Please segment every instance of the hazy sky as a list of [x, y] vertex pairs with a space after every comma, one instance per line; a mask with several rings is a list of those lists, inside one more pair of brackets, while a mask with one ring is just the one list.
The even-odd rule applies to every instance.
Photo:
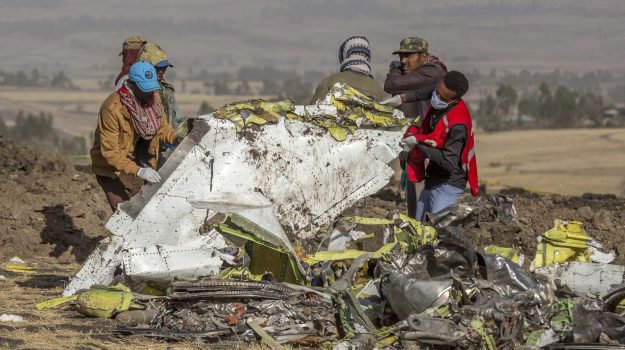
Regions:
[[384, 72], [402, 37], [413, 35], [424, 37], [430, 42], [431, 52], [439, 56], [453, 69], [503, 70], [551, 70], [557, 68], [572, 70], [612, 69], [625, 72], [625, 0], [531, 0], [497, 1], [492, 0], [432, 1], [410, 0], [267, 0], [236, 1], [232, 0], [136, 0], [132, 1], [42, 0], [0, 0], [0, 56], [5, 70], [40, 68], [45, 71], [65, 69], [75, 76], [101, 77], [115, 72], [120, 65], [119, 50], [124, 37], [139, 33], [160, 44], [165, 49], [179, 72], [232, 70], [242, 65], [270, 65], [301, 70], [333, 71], [337, 69], [337, 50], [341, 42], [350, 35], [361, 34], [368, 36], [372, 45], [374, 69]]

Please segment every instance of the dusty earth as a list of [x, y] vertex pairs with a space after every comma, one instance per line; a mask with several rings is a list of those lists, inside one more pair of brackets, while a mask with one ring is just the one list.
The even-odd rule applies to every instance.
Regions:
[[0, 137], [0, 262], [17, 255], [24, 260], [34, 257], [49, 257], [60, 263], [82, 262], [99, 240], [105, 236], [104, 224], [111, 213], [104, 196], [96, 182], [94, 176], [84, 170], [75, 169], [73, 165], [63, 157], [27, 149], [14, 144]]
[[489, 203], [479, 212], [464, 224], [465, 231], [472, 240], [475, 248], [482, 248], [491, 244], [519, 248], [526, 257], [533, 259], [537, 243], [536, 238], [553, 227], [555, 218], [569, 221], [576, 220], [584, 223], [584, 228], [591, 237], [603, 244], [603, 251], [615, 250], [618, 254], [615, 263], [625, 264], [625, 241], [622, 236], [625, 229], [625, 199], [609, 194], [605, 195], [597, 194], [585, 194], [581, 196], [565, 196], [533, 193], [520, 189], [506, 189], [499, 193], [513, 200], [517, 213], [517, 218], [508, 224], [504, 224], [496, 219], [497, 208]]
[[[74, 274], [100, 239], [107, 236], [104, 225], [111, 213], [101, 190], [87, 167], [76, 167], [63, 157], [20, 147], [0, 137], [0, 267], [12, 257], [17, 256], [31, 263], [37, 264], [37, 273], [30, 275], [0, 270], [0, 314], [18, 315], [24, 317], [24, 322], [0, 322], [0, 348], [78, 348], [82, 349], [135, 348], [194, 348], [202, 346], [194, 343], [172, 344], [139, 338], [117, 338], [109, 332], [115, 326], [113, 321], [84, 318], [72, 311], [64, 309], [39, 311], [34, 309], [34, 304], [59, 296], [70, 276]], [[625, 227], [625, 199], [610, 195], [587, 194], [575, 197], [529, 192], [522, 189], [508, 189], [498, 193], [486, 193], [478, 199], [482, 209], [464, 223], [465, 230], [478, 250], [490, 244], [518, 247], [531, 261], [536, 245], [536, 237], [552, 227], [554, 219], [577, 220], [583, 221], [589, 234], [604, 244], [605, 250], [615, 249], [618, 254], [617, 263], [625, 263], [625, 241], [621, 238]], [[391, 183], [376, 195], [360, 200], [350, 212], [365, 216], [384, 217], [392, 210], [404, 211], [405, 207], [396, 183]], [[497, 219], [497, 207], [491, 204], [491, 197], [497, 194], [503, 194], [513, 201], [518, 214], [511, 223], [504, 223]]]

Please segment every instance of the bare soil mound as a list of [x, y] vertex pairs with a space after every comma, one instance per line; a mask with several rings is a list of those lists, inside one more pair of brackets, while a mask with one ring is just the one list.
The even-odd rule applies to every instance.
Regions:
[[97, 184], [94, 176], [85, 169], [76, 169], [68, 160], [61, 156], [33, 150], [16, 145], [0, 136], [0, 262], [15, 255], [25, 259], [33, 257], [52, 257], [63, 263], [82, 262], [95, 247], [98, 241], [106, 235], [104, 224], [111, 214], [106, 201]]
[[[598, 241], [603, 244], [605, 251], [614, 249], [618, 254], [616, 263], [625, 264], [625, 242], [623, 235], [625, 228], [625, 199], [610, 195], [585, 194], [581, 196], [565, 196], [527, 192], [521, 189], [511, 189], [500, 192], [513, 201], [517, 214], [516, 218], [509, 223], [505, 223], [497, 219], [497, 207], [488, 204], [464, 224], [465, 231], [472, 240], [476, 248], [482, 248], [491, 244], [519, 248], [528, 257], [533, 258], [537, 244], [536, 238], [554, 226], [554, 219], [560, 219], [570, 221], [576, 220], [584, 223], [584, 227], [588, 234]], [[492, 198], [482, 198], [487, 201]]]

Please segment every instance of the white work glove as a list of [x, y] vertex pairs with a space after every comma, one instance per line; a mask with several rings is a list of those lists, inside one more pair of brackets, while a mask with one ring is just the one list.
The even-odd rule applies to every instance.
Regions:
[[136, 176], [142, 179], [151, 183], [159, 183], [161, 179], [160, 174], [159, 176], [158, 172], [151, 168], [140, 168], [137, 173]]
[[415, 136], [409, 136], [401, 140], [400, 145], [401, 146], [403, 147], [403, 151], [406, 152], [408, 152], [412, 150], [418, 143], [418, 142]]
[[393, 107], [397, 107], [401, 105], [403, 103], [401, 99], [401, 97], [399, 94], [380, 102], [379, 103], [383, 105], [388, 105]]

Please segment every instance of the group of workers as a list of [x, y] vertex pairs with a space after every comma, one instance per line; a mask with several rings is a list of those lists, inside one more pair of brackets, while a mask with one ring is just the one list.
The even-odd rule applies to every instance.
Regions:
[[[340, 72], [330, 75], [320, 82], [311, 101], [311, 105], [323, 98], [335, 83], [345, 83], [376, 101], [399, 108], [414, 123], [409, 127], [400, 143], [403, 147], [400, 157], [400, 164], [406, 176], [406, 196], [408, 215], [422, 222], [427, 212], [434, 214], [457, 203], [469, 182], [472, 195], [478, 196], [478, 180], [471, 115], [462, 98], [469, 89], [468, 79], [461, 72], [448, 70], [446, 65], [437, 57], [429, 53], [427, 40], [416, 37], [407, 37], [401, 41], [399, 50], [392, 52], [400, 58], [391, 62], [383, 90], [373, 78], [371, 71], [371, 52], [368, 39], [363, 36], [352, 36], [343, 42], [339, 49]], [[416, 183], [424, 181], [424, 186], [418, 197]], [[387, 92], [392, 98], [381, 101]]]
[[[363, 36], [351, 36], [339, 48], [340, 71], [322, 80], [315, 91], [311, 104], [323, 99], [332, 86], [338, 82], [346, 84], [377, 101], [400, 109], [411, 122], [399, 144], [403, 147], [399, 159], [407, 180], [406, 193], [408, 212], [410, 216], [422, 221], [427, 213], [434, 214], [458, 202], [468, 182], [474, 196], [478, 194], [477, 173], [471, 117], [463, 98], [469, 87], [467, 78], [459, 71], [449, 71], [442, 61], [428, 52], [428, 42], [415, 36], [402, 39], [399, 50], [392, 53], [399, 56], [399, 60], [391, 62], [383, 89], [373, 78], [371, 71], [371, 52], [368, 39]], [[164, 79], [165, 72], [172, 65], [160, 47], [141, 36], [132, 36], [125, 40], [122, 47], [122, 68], [115, 81], [115, 89], [103, 103], [100, 109], [93, 147], [90, 152], [93, 171], [108, 200], [112, 210], [138, 193], [145, 182], [156, 183], [161, 180], [157, 168], [160, 156], [166, 149], [177, 145], [189, 129], [188, 121], [183, 118], [176, 103], [173, 86]], [[416, 184], [423, 181], [425, 185], [418, 196]], [[387, 93], [393, 97], [382, 100]]]
[[138, 193], [145, 182], [156, 183], [160, 181], [160, 176], [157, 170], [159, 155], [167, 145], [177, 145], [184, 134], [186, 122], [181, 116], [175, 99], [173, 86], [163, 78], [168, 67], [173, 67], [164, 51], [157, 44], [147, 41], [143, 36], [133, 36], [126, 39], [122, 46], [122, 68], [115, 81], [115, 91], [108, 96], [100, 108], [93, 146], [90, 152], [93, 173], [104, 192], [112, 210], [116, 210], [119, 204], [128, 200]]

